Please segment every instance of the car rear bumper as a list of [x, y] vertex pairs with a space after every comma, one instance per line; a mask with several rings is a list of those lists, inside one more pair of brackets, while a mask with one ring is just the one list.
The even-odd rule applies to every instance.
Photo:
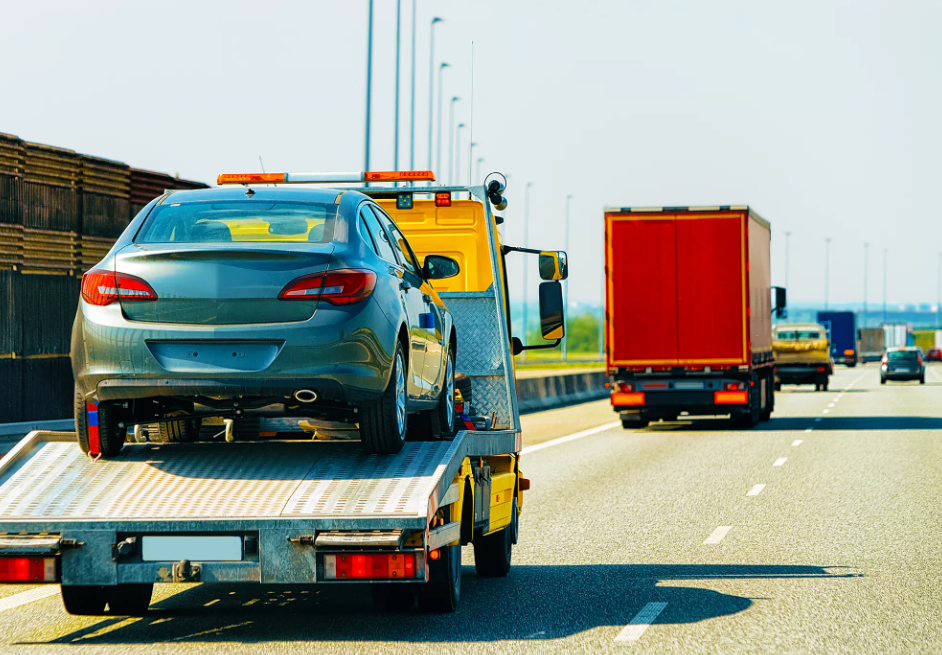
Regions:
[[692, 416], [709, 416], [735, 414], [749, 411], [748, 401], [744, 402], [716, 403], [717, 392], [711, 391], [659, 391], [644, 393], [643, 404], [631, 405], [612, 404], [614, 411], [626, 416], [641, 414], [649, 418], [675, 418], [681, 413], [685, 412]]
[[905, 372], [885, 371], [880, 374], [887, 380], [902, 381], [920, 380], [924, 375], [924, 371]]
[[[822, 377], [826, 378], [828, 374], [827, 368], [818, 365], [789, 365], [776, 367], [775, 372], [776, 379], [779, 383], [786, 384], [816, 384]], [[818, 370], [824, 368], [824, 370]]]

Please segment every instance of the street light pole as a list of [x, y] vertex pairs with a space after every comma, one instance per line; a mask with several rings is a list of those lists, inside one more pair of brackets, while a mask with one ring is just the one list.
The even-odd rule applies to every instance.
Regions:
[[417, 0], [413, 0], [412, 7], [412, 33], [411, 68], [411, 99], [410, 108], [411, 112], [410, 123], [410, 170], [415, 170], [415, 85], [416, 77], [415, 73], [416, 63], [416, 4]]
[[371, 90], [372, 68], [372, 51], [373, 29], [373, 10], [374, 4], [373, 0], [369, 0], [368, 37], [366, 96], [366, 114], [365, 137], [365, 165], [364, 170], [370, 170], [370, 136], [371, 114]]
[[[448, 169], [447, 184], [452, 184], [452, 170], [454, 146], [454, 107], [456, 102], [460, 100], [460, 98], [456, 96], [451, 99], [450, 106], [449, 140], [448, 161]], [[439, 142], [439, 146], [441, 149], [441, 142]]]
[[460, 164], [461, 159], [460, 156], [460, 151], [461, 143], [460, 138], [461, 130], [466, 126], [463, 122], [458, 124], [456, 132], [454, 158], [455, 169], [453, 179], [450, 175], [450, 184], [459, 186], [461, 177]]
[[831, 238], [825, 238], [826, 245], [825, 254], [825, 267], [824, 290], [824, 307], [826, 311], [828, 308], [828, 300], [829, 268], [829, 249]]
[[868, 268], [868, 255], [869, 243], [864, 241], [864, 249], [865, 253], [864, 260], [863, 291], [863, 322], [862, 327], [866, 328], [868, 307], [867, 296]]
[[784, 233], [785, 237], [785, 266], [784, 287], [788, 290], [789, 264], [789, 239], [792, 231], [787, 231]]
[[942, 252], [940, 252], [938, 256], [938, 283], [937, 306], [937, 325], [942, 329], [942, 320], [940, 320], [940, 316], [942, 316]]
[[443, 71], [450, 65], [442, 61], [439, 71], [439, 90], [437, 140], [436, 172], [437, 176], [444, 175], [441, 167], [442, 141], [443, 87]]
[[[569, 252], [570, 212], [570, 207], [572, 196], [571, 194], [566, 196], [566, 208], [564, 234], [564, 239], [566, 256], [568, 261]], [[568, 329], [568, 314], [569, 310], [568, 295], [568, 279], [564, 281], [564, 324]], [[562, 360], [568, 360], [568, 330], [564, 330], [565, 335], [562, 341]]]
[[[473, 183], [473, 180], [469, 178], [471, 178], [472, 165], [474, 161], [473, 156], [473, 151], [477, 144], [477, 143], [471, 141], [469, 148], [469, 153], [468, 157], [469, 167], [468, 166], [469, 176], [468, 184], [470, 187]], [[473, 134], [469, 134], [469, 138], [473, 138]]]
[[[522, 260], [523, 262], [523, 289], [521, 295], [523, 299], [523, 307], [522, 338], [523, 343], [527, 343], [528, 327], [528, 306], [529, 302], [528, 289], [528, 257], [524, 256]], [[530, 188], [533, 182], [527, 182], [525, 189], [525, 199], [523, 233], [523, 247], [528, 248], [529, 201]], [[522, 360], [526, 362], [526, 352], [524, 350]], [[479, 159], [479, 163], [484, 159]], [[480, 178], [479, 172], [477, 177]]]
[[393, 170], [399, 170], [400, 110], [400, 79], [401, 61], [400, 57], [401, 53], [401, 0], [397, 0], [397, 19], [396, 50], [395, 101], [394, 120], [395, 124], [394, 133], [394, 166]]
[[887, 271], [888, 249], [884, 248], [883, 292], [883, 322], [885, 325], [887, 318]]
[[[434, 118], [433, 109], [434, 87], [434, 28], [436, 24], [443, 21], [443, 19], [436, 17], [432, 19], [430, 26], [430, 64], [429, 87], [429, 110], [428, 119], [429, 123], [428, 132], [428, 168], [432, 170], [433, 138], [433, 130]], [[440, 170], [436, 169], [435, 172], [440, 174]], [[438, 94], [441, 95], [441, 89]]]
[[[486, 159], [482, 157], [477, 158], [476, 167], [475, 179], [480, 180], [481, 178], [480, 171], [480, 167], [481, 163]], [[473, 181], [471, 181], [470, 184], [473, 185]]]

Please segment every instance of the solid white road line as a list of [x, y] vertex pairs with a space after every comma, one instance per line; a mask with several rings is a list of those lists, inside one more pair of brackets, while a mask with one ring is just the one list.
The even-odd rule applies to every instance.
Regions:
[[716, 544], [720, 542], [726, 535], [730, 531], [732, 526], [719, 526], [711, 533], [703, 543], [704, 544]]
[[612, 429], [616, 427], [620, 427], [621, 422], [613, 422], [599, 426], [561, 437], [537, 444], [526, 447], [521, 450], [521, 454], [526, 454], [564, 443], [576, 440]]
[[637, 641], [647, 629], [667, 606], [667, 602], [652, 602], [646, 604], [621, 632], [615, 639], [617, 641]]
[[808, 428], [803, 432], [807, 433], [811, 433], [813, 430], [813, 428]]
[[41, 586], [0, 599], [0, 611], [12, 609], [53, 595], [57, 595], [60, 591], [59, 585], [51, 584]]
[[787, 458], [783, 457], [778, 459], [773, 463], [773, 467], [779, 467], [783, 465], [787, 460]]
[[[800, 445], [800, 444], [804, 442], [801, 440], [796, 440], [792, 443], [792, 447], [795, 447]], [[808, 431], [810, 431], [809, 429]]]
[[764, 484], [757, 484], [745, 495], [750, 496], [754, 496], [759, 495], [766, 485]]

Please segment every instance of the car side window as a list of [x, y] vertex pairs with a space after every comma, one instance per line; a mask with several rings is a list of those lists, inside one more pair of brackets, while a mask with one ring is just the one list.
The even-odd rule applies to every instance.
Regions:
[[389, 238], [371, 208], [367, 206], [362, 212], [362, 216], [377, 248], [379, 256], [389, 262], [394, 264], [399, 265]]
[[373, 237], [365, 223], [363, 210], [361, 210], [358, 215], [357, 223], [357, 227], [360, 234], [367, 247], [373, 251], [378, 257], [379, 253]]
[[377, 211], [375, 207], [374, 210], [383, 224], [389, 231], [393, 238], [393, 245], [399, 255], [404, 267], [414, 274], [420, 276], [419, 268], [411, 253], [411, 249], [401, 231], [389, 217], [383, 211]]

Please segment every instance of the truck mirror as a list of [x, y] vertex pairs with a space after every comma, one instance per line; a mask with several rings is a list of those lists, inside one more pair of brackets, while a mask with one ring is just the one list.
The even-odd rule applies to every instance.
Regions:
[[566, 280], [568, 277], [568, 262], [567, 253], [562, 250], [557, 252], [541, 252], [539, 256], [539, 272], [542, 280], [551, 281]]
[[562, 286], [559, 282], [554, 280], [541, 283], [539, 287], [539, 304], [541, 324], [541, 333], [544, 340], [559, 340], [565, 336], [565, 327]]
[[785, 315], [785, 311], [787, 304], [786, 289], [782, 287], [772, 287], [775, 294], [775, 298], [773, 310], [773, 315], [777, 317], [782, 317]]
[[511, 341], [512, 353], [514, 356], [518, 355], [524, 351], [525, 347], [521, 340], [518, 337], [514, 336]]
[[460, 271], [460, 267], [457, 261], [453, 258], [441, 255], [430, 254], [425, 257], [423, 268], [423, 274], [426, 279], [445, 279], [457, 276]]

